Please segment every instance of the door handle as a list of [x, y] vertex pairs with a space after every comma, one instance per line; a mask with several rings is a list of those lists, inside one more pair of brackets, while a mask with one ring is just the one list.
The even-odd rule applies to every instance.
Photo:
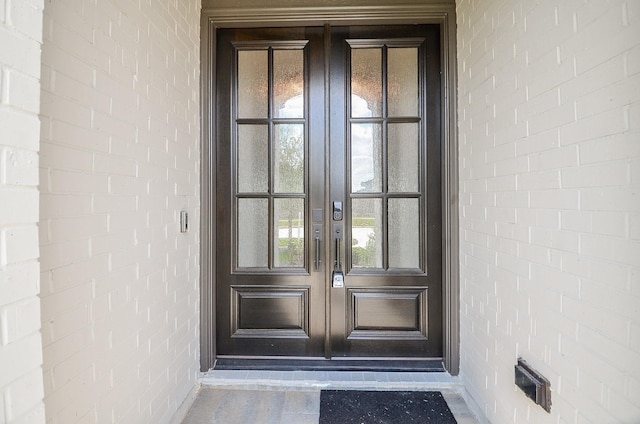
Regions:
[[318, 234], [316, 234], [315, 237], [315, 261], [314, 270], [318, 272], [320, 265], [320, 238]]
[[334, 270], [341, 270], [342, 266], [341, 261], [340, 247], [342, 236], [342, 226], [338, 224], [334, 225], [335, 247], [336, 256], [334, 262]]
[[321, 234], [322, 226], [317, 224], [313, 226], [314, 230], [315, 251], [314, 270], [319, 272], [321, 260], [320, 258], [321, 250]]
[[334, 262], [334, 268], [332, 274], [332, 287], [337, 288], [344, 287], [344, 275], [342, 270], [341, 255], [340, 248], [342, 237], [342, 226], [339, 224], [334, 224], [335, 250], [336, 254]]

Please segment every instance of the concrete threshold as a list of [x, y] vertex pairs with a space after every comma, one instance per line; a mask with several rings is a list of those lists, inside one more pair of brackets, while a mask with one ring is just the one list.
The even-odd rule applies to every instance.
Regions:
[[462, 380], [445, 372], [393, 372], [341, 371], [271, 371], [249, 370], [212, 370], [201, 374], [200, 382], [201, 386], [211, 386], [238, 389], [286, 389], [290, 390], [299, 389], [357, 389], [380, 390], [432, 390], [456, 392], [460, 393], [464, 391]]

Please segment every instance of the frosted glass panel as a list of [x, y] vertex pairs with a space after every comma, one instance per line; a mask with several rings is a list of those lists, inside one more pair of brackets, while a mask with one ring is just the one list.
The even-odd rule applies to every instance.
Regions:
[[238, 192], [268, 192], [268, 127], [265, 125], [238, 125]]
[[238, 51], [238, 118], [266, 118], [268, 114], [268, 54], [266, 50], [259, 50], [255, 51]]
[[388, 116], [418, 116], [418, 48], [390, 48], [388, 51], [387, 61], [388, 77]]
[[268, 267], [268, 248], [269, 244], [268, 239], [268, 199], [238, 199], [238, 232], [237, 236], [238, 256], [238, 267]]
[[351, 125], [351, 180], [352, 192], [382, 192], [382, 159], [381, 124], [360, 123]]
[[352, 61], [351, 66], [351, 85], [352, 113], [352, 117], [378, 117], [382, 116], [382, 50], [378, 48], [372, 49], [355, 49], [351, 50]]
[[352, 222], [351, 222], [352, 234], [351, 246], [352, 252], [352, 266], [355, 268], [382, 268], [382, 203], [381, 199], [352, 199]]
[[274, 267], [304, 267], [304, 236], [305, 232], [304, 213], [304, 199], [274, 199], [275, 232], [274, 261]]
[[407, 123], [403, 124], [388, 124], [388, 188], [389, 192], [417, 192], [419, 188], [419, 154], [418, 131], [419, 127], [417, 123]]
[[418, 199], [389, 199], [388, 208], [389, 254], [389, 268], [420, 268], [419, 256], [420, 254], [419, 243], [419, 236], [420, 232], [419, 223], [419, 204]]
[[275, 50], [273, 54], [274, 89], [274, 116], [278, 118], [302, 118], [304, 115], [304, 103], [303, 50]]
[[275, 126], [274, 176], [276, 193], [304, 193], [304, 167], [305, 163], [304, 134], [304, 124], [281, 124]]

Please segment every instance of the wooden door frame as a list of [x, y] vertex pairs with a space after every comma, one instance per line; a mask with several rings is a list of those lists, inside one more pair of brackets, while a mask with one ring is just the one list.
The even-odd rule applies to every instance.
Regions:
[[221, 28], [274, 27], [295, 26], [412, 24], [417, 23], [440, 25], [442, 62], [442, 184], [443, 231], [442, 238], [443, 270], [443, 327], [444, 367], [452, 375], [459, 374], [459, 316], [460, 310], [459, 285], [458, 160], [457, 148], [456, 89], [456, 45], [455, 4], [451, 2], [415, 5], [333, 7], [221, 8], [203, 6], [201, 18], [201, 197], [200, 268], [200, 362], [202, 372], [214, 367], [216, 357], [215, 334], [215, 257], [216, 235], [215, 226], [216, 206], [215, 193], [217, 189], [215, 177], [217, 160], [214, 137], [216, 133], [215, 109], [216, 29]]

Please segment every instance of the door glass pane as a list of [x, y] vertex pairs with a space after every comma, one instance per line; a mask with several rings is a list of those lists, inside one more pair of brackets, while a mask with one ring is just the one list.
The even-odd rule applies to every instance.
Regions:
[[419, 160], [418, 123], [406, 123], [402, 124], [388, 124], [388, 188], [389, 192], [417, 192], [419, 189]]
[[388, 51], [388, 61], [387, 65], [388, 79], [388, 116], [394, 117], [399, 116], [418, 116], [418, 48], [390, 48]]
[[274, 199], [275, 234], [274, 259], [274, 267], [304, 267], [304, 236], [305, 232], [304, 213], [304, 199]]
[[420, 264], [419, 257], [420, 253], [419, 238], [420, 233], [419, 224], [419, 204], [418, 199], [393, 199], [389, 199], [388, 208], [389, 254], [389, 268], [419, 268]]
[[351, 55], [352, 59], [351, 66], [351, 81], [352, 117], [380, 117], [382, 114], [382, 51], [379, 47], [370, 49], [351, 49]]
[[302, 118], [304, 115], [304, 89], [303, 66], [303, 50], [274, 50], [273, 55], [274, 88], [274, 117], [279, 118]]
[[382, 268], [382, 199], [352, 199], [351, 229], [352, 233], [351, 247], [352, 251], [352, 266], [355, 268]]
[[304, 166], [305, 162], [304, 135], [304, 124], [280, 124], [275, 126], [274, 170], [275, 190], [276, 193], [300, 193], [304, 192]]
[[238, 51], [238, 112], [237, 114], [239, 118], [267, 118], [268, 112], [268, 52], [265, 50], [258, 50], [254, 51]]
[[238, 230], [237, 234], [238, 258], [238, 267], [268, 267], [268, 261], [268, 199], [248, 199], [242, 198], [238, 200]]
[[237, 161], [238, 171], [238, 192], [242, 193], [251, 192], [268, 192], [268, 129], [266, 125], [238, 125], [238, 157]]
[[351, 182], [352, 192], [382, 192], [382, 160], [381, 125], [370, 123], [360, 123], [351, 125]]

